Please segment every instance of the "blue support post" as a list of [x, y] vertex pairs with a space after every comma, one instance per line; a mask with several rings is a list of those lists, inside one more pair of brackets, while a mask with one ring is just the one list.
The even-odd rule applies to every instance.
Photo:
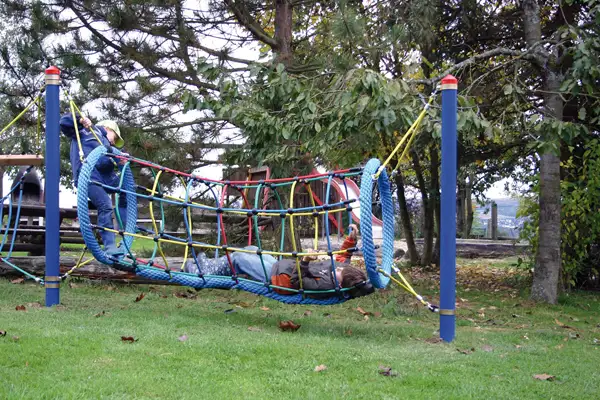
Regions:
[[447, 342], [451, 342], [455, 336], [455, 309], [456, 287], [456, 191], [457, 169], [457, 79], [449, 74], [441, 80], [442, 103], [441, 187], [440, 260], [440, 337]]
[[45, 184], [45, 206], [46, 230], [45, 241], [46, 263], [45, 279], [46, 297], [45, 305], [49, 307], [60, 303], [60, 257], [59, 253], [60, 247], [59, 185], [60, 175], [60, 156], [59, 119], [60, 115], [59, 104], [60, 70], [52, 65], [45, 71], [46, 129], [45, 165], [46, 169]]

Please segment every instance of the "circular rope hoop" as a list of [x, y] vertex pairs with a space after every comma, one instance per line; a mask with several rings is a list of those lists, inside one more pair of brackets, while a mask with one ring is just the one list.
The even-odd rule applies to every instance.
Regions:
[[378, 272], [379, 267], [388, 274], [390, 274], [393, 261], [394, 243], [394, 213], [390, 185], [386, 170], [383, 169], [377, 180], [383, 212], [383, 225], [382, 264], [378, 267], [375, 255], [375, 246], [373, 241], [372, 218], [372, 211], [374, 176], [381, 164], [378, 159], [371, 159], [364, 168], [361, 181], [360, 194], [360, 228], [363, 245], [362, 249], [366, 267], [369, 278], [373, 286], [377, 288], [384, 288], [388, 285], [390, 278]]
[[[104, 264], [113, 265], [114, 263], [113, 259], [109, 257], [99, 244], [94, 233], [90, 218], [88, 206], [88, 190], [90, 184], [94, 184], [91, 180], [91, 175], [99, 159], [107, 154], [108, 150], [103, 146], [99, 146], [92, 151], [84, 161], [80, 171], [78, 182], [77, 210], [80, 227], [86, 245], [96, 259]], [[123, 169], [122, 173], [124, 173], [122, 186], [126, 194], [127, 204], [127, 224], [124, 231], [133, 235], [136, 231], [137, 215], [137, 198], [135, 194], [135, 185], [132, 172], [127, 163]], [[132, 235], [124, 235], [124, 243], [125, 249], [130, 249], [134, 239]], [[119, 155], [123, 154], [119, 150], [112, 148], [113, 154]]]

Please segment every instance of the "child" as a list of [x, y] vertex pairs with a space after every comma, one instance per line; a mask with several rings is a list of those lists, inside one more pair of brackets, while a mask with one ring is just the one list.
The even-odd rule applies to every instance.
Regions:
[[[107, 120], [96, 123], [95, 136], [92, 132], [92, 123], [88, 118], [82, 117], [77, 123], [84, 158], [98, 146], [105, 146], [110, 149], [111, 145], [122, 147], [124, 143], [118, 125], [113, 121]], [[88, 197], [98, 211], [98, 226], [114, 229], [113, 220], [113, 206], [109, 194], [102, 186], [91, 184], [88, 189]], [[74, 187], [77, 187], [81, 164], [79, 152], [79, 145], [77, 140], [74, 121], [71, 114], [66, 114], [60, 118], [60, 125], [62, 133], [71, 139], [70, 150], [70, 158], [74, 183]], [[92, 181], [114, 187], [119, 186], [119, 176], [115, 172], [115, 168], [118, 164], [110, 157], [104, 156], [99, 159], [91, 176]], [[122, 255], [123, 251], [117, 248], [115, 244], [115, 233], [103, 230], [100, 233], [105, 250], [109, 255], [116, 256]], [[119, 200], [119, 213], [125, 227], [127, 211], [126, 196], [121, 192]]]
[[[357, 225], [352, 224], [349, 226], [350, 232], [348, 236], [343, 243], [340, 250], [345, 250], [356, 247], [358, 230]], [[344, 253], [340, 253], [335, 256], [335, 261], [341, 263], [349, 264], [352, 256], [352, 252], [348, 252]]]
[[[373, 293], [374, 289], [372, 285], [367, 282], [367, 278], [365, 272], [357, 268], [349, 266], [344, 267], [336, 262], [335, 275], [335, 281], [331, 269], [331, 261], [316, 261], [316, 256], [308, 255], [303, 257], [300, 263], [300, 271], [302, 279], [302, 288], [307, 291], [316, 290], [332, 290], [336, 288], [336, 281], [343, 288], [355, 288], [348, 292], [351, 298], [359, 297]], [[271, 276], [271, 281], [273, 285], [287, 288], [300, 289], [300, 282], [297, 265], [295, 260], [286, 259], [276, 262], [273, 266]], [[334, 292], [325, 294], [309, 294], [309, 297], [319, 298], [335, 296]], [[293, 294], [295, 293], [281, 289], [273, 289], [280, 294]]]

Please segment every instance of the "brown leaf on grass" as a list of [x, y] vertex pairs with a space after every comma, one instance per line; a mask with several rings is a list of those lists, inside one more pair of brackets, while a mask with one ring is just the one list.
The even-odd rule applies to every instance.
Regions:
[[352, 331], [351, 329], [347, 329], [345, 332], [345, 333], [347, 336], [351, 336], [352, 335]]
[[563, 348], [564, 346], [564, 344], [560, 344], [556, 346], [555, 345], [555, 349], [558, 349], [559, 350]]
[[295, 324], [292, 320], [289, 320], [285, 321], [280, 321], [279, 324], [279, 328], [283, 331], [290, 331], [294, 332], [298, 330], [301, 326], [300, 324]]
[[262, 330], [258, 327], [254, 326], [249, 326], [248, 329], [248, 331], [256, 332], [260, 332]]
[[431, 344], [436, 344], [441, 343], [444, 341], [439, 337], [433, 337], [429, 338], [424, 340], [424, 341]]
[[312, 311], [310, 310], [306, 310], [303, 314], [303, 316], [310, 316], [312, 313]]
[[179, 337], [178, 336], [178, 340], [181, 342], [184, 342], [188, 340], [188, 336], [187, 335], [183, 335]]
[[136, 297], [135, 302], [139, 302], [140, 301], [145, 297], [145, 293], [143, 292], [141, 293]]
[[261, 309], [259, 310], [265, 311], [269, 311], [270, 309], [269, 307], [263, 306], [259, 308]]
[[38, 302], [34, 302], [32, 303], [26, 303], [26, 306], [30, 308], [42, 308], [42, 305]]
[[124, 342], [134, 343], [135, 342], [139, 340], [140, 339], [134, 339], [134, 337], [130, 336], [121, 336], [121, 340]]
[[381, 366], [379, 366], [379, 374], [386, 376], [393, 377], [394, 377], [398, 376], [398, 372], [394, 371], [393, 371], [391, 367]]
[[547, 374], [535, 374], [537, 375], [533, 375], [533, 378], [538, 380], [547, 381], [553, 381], [555, 378], [555, 376]]
[[374, 317], [378, 318], [382, 316], [382, 313], [380, 312], [374, 312], [373, 315]]
[[238, 301], [238, 302], [231, 303], [242, 308], [247, 308], [251, 307], [251, 304], [242, 301]]
[[94, 315], [94, 317], [98, 318], [99, 317], [105, 316], [106, 314], [104, 310]]
[[24, 282], [26, 280], [23, 278], [16, 278], [18, 279], [14, 279], [9, 282], [12, 284], [20, 284]]
[[564, 324], [557, 319], [555, 319], [555, 323], [561, 327], [561, 328], [573, 330], [577, 330], [576, 328], [569, 326], [565, 324]]
[[0, 331], [0, 337], [2, 337], [6, 336], [6, 333], [8, 332], [1, 330]]
[[196, 299], [197, 295], [196, 293], [182, 292], [175, 292], [173, 295], [178, 298]]
[[472, 354], [475, 350], [475, 348], [467, 349], [458, 349], [458, 348], [456, 349], [459, 353], [467, 355]]
[[357, 307], [356, 310], [357, 311], [364, 316], [372, 315], [372, 313], [370, 312], [368, 312], [364, 310], [360, 307]]
[[19, 341], [20, 338], [17, 336], [12, 336], [12, 340], [16, 342]]
[[15, 307], [15, 310], [18, 311], [26, 311], [26, 307], [23, 305], [19, 305]]
[[483, 350], [481, 351], [487, 352], [491, 352], [493, 351], [493, 347], [489, 345], [483, 345], [481, 349]]
[[524, 346], [519, 345], [515, 345], [516, 350], [517, 349], [520, 349]]
[[323, 364], [316, 366], [314, 370], [316, 372], [321, 372], [326, 370], [327, 368], [327, 366]]
[[73, 289], [73, 288], [77, 288], [80, 286], [78, 285], [77, 285], [74, 283], [70, 281], [69, 280], [68, 285], [69, 287]]

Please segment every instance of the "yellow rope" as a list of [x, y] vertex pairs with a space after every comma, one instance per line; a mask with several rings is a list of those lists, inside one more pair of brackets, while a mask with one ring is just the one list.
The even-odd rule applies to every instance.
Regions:
[[[317, 215], [315, 215], [313, 221], [315, 227], [314, 231], [316, 232], [314, 234], [313, 247], [316, 252], [318, 249], [318, 239], [319, 225], [318, 221], [319, 219]], [[312, 189], [310, 185], [310, 183], [305, 183], [305, 186], [307, 190], [309, 196], [311, 200], [311, 205], [316, 208], [316, 204], [313, 196]], [[295, 214], [301, 216], [305, 213], [298, 213], [300, 214]], [[307, 214], [312, 215], [312, 212]], [[343, 208], [342, 210], [339, 211], [343, 211]]]
[[77, 262], [73, 268], [72, 268], [63, 275], [63, 279], [69, 276], [77, 269], [85, 265], [96, 259], [94, 257], [90, 258], [87, 260], [83, 262], [81, 262], [87, 250], [87, 247], [84, 247], [84, 248], [80, 254]]
[[[401, 140], [384, 162], [381, 165], [378, 170], [373, 177], [375, 179], [379, 178], [381, 172], [385, 169], [392, 159], [400, 149], [406, 140], [410, 138], [411, 139], [409, 143], [406, 148], [408, 149], [413, 140], [415, 135], [414, 135], [424, 119], [437, 93], [438, 92], [434, 91], [429, 98], [428, 102], [426, 104], [423, 108], [418, 117], [413, 123]], [[401, 155], [400, 160], [403, 159]]]
[[[297, 247], [295, 237], [294, 218], [294, 214], [289, 214], [290, 226], [290, 232], [292, 244], [293, 251], [297, 253]], [[300, 257], [296, 257], [296, 267], [298, 272], [298, 276], [300, 288], [300, 290], [303, 290], [303, 286], [301, 270], [300, 265]], [[296, 185], [298, 181], [296, 180], [292, 183], [290, 191], [291, 191], [290, 196], [290, 208], [293, 208], [293, 203]]]
[[37, 104], [38, 101], [40, 97], [39, 95], [29, 103], [17, 116], [0, 131], [0, 136], [4, 133], [9, 129], [35, 104]]
[[[153, 202], [151, 201], [149, 204], [149, 210], [155, 235], [158, 237], [159, 233], [155, 217], [154, 216]], [[156, 189], [161, 175], [163, 171], [161, 169], [154, 179], [154, 183], [152, 188], [150, 192], [153, 197], [156, 193]], [[159, 241], [157, 244], [158, 250], [164, 262], [166, 267], [169, 268], [165, 255]]]

